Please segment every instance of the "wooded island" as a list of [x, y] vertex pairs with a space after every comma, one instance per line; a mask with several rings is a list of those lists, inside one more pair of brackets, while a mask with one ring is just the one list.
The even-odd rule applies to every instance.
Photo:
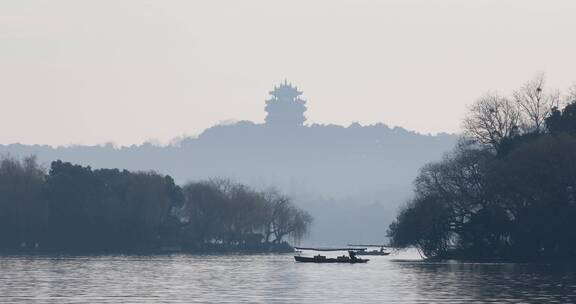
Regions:
[[424, 256], [433, 258], [512, 259], [576, 259], [576, 87], [565, 96], [566, 103], [562, 107], [562, 94], [544, 89], [544, 76], [538, 76], [508, 97], [492, 93], [483, 96], [470, 109], [463, 123], [464, 133], [460, 144], [442, 160], [423, 167], [415, 181], [414, 196], [389, 227], [388, 234], [394, 247], [415, 246]]

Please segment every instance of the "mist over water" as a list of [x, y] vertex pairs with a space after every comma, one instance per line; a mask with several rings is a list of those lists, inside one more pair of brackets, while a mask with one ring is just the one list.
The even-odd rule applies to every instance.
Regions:
[[413, 251], [385, 257], [371, 257], [369, 264], [304, 264], [294, 262], [291, 254], [277, 255], [159, 255], [145, 256], [123, 255], [79, 256], [3, 256], [0, 260], [0, 303], [152, 303], [327, 303], [444, 303], [567, 303], [576, 301], [576, 274], [574, 265], [548, 264], [429, 262], [419, 260]]

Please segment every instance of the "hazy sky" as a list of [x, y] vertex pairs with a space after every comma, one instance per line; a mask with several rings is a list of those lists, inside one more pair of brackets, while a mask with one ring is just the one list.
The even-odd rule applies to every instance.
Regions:
[[260, 122], [264, 120], [264, 102], [270, 89], [285, 78], [299, 86], [308, 102], [307, 122], [347, 124], [356, 121], [365, 124], [380, 122], [422, 132], [458, 132], [466, 106], [485, 91], [496, 90], [507, 93], [539, 72], [545, 72], [550, 85], [563, 90], [576, 81], [576, 1], [457, 1], [407, 0], [391, 1], [333, 0], [275, 1], [271, 0], [149, 1], [140, 0], [48, 1], [2, 0], [0, 6], [0, 143], [92, 144], [112, 141], [124, 145], [156, 139], [164, 143], [177, 136], [198, 134], [205, 128], [224, 121], [245, 119]]

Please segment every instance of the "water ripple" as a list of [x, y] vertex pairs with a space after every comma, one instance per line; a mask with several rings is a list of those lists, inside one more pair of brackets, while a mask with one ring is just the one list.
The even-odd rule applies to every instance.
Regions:
[[397, 257], [375, 257], [367, 264], [350, 265], [342, 264], [302, 264], [294, 262], [291, 255], [176, 255], [142, 256], [106, 255], [102, 256], [0, 256], [0, 303], [328, 303], [554, 303], [565, 303], [576, 302], [576, 277], [573, 265], [559, 264], [486, 264], [450, 262], [442, 263], [402, 260]]

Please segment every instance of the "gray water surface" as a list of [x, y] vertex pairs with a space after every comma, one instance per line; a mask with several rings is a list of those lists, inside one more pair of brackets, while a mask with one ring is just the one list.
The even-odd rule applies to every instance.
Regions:
[[576, 283], [575, 266], [564, 264], [465, 263], [457, 262], [433, 263], [406, 259], [402, 256], [372, 257], [368, 264], [305, 264], [293, 262], [292, 255], [160, 255], [152, 256], [114, 255], [92, 256], [0, 256], [0, 303], [571, 303], [576, 302]]

